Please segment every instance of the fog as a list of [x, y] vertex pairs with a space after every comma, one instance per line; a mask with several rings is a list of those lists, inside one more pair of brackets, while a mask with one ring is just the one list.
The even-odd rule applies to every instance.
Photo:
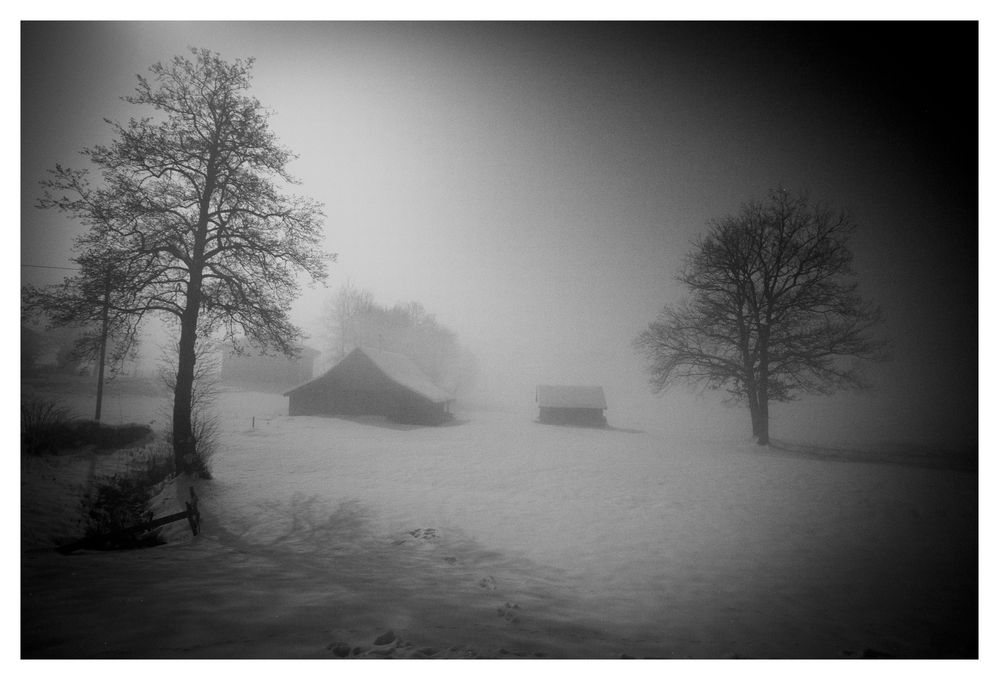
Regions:
[[[808, 441], [912, 441], [966, 448], [977, 442], [977, 108], [974, 25], [796, 26], [618, 24], [30, 23], [22, 27], [21, 261], [28, 266], [66, 266], [78, 225], [32, 207], [46, 168], [79, 162], [78, 149], [109, 141], [104, 117], [119, 120], [143, 114], [120, 101], [148, 66], [198, 45], [229, 58], [255, 56], [253, 95], [275, 112], [271, 126], [281, 142], [300, 156], [290, 167], [302, 183], [295, 191], [325, 203], [328, 251], [338, 253], [327, 287], [306, 288], [292, 314], [320, 348], [322, 303], [347, 280], [370, 291], [381, 305], [418, 300], [476, 356], [480, 372], [475, 402], [530, 412], [538, 383], [601, 384], [606, 390], [612, 426], [673, 428], [711, 436], [749, 437], [749, 418], [744, 409], [720, 404], [724, 395], [680, 390], [654, 398], [632, 341], [665, 305], [684, 294], [672, 279], [683, 257], [705, 225], [781, 184], [847, 210], [860, 227], [854, 240], [855, 268], [863, 295], [882, 307], [893, 360], [870, 369], [871, 391], [773, 406], [773, 436]], [[51, 283], [65, 271], [22, 268], [22, 282]], [[947, 47], [924, 56], [927, 41]]]

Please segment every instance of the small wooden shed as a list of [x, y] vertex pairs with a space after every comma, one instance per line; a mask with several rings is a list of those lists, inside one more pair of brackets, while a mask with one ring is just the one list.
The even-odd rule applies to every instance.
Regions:
[[543, 385], [538, 385], [536, 397], [539, 407], [539, 421], [543, 423], [580, 425], [601, 427], [607, 424], [604, 412], [607, 406], [603, 390], [601, 386]]
[[451, 418], [450, 406], [454, 398], [439, 387], [408, 357], [398, 353], [362, 347], [357, 347], [326, 373], [285, 393], [289, 398], [289, 415], [381, 415], [397, 422], [433, 425], [441, 424]]

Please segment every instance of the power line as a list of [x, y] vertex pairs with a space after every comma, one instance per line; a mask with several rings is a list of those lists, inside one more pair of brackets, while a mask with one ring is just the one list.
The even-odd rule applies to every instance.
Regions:
[[71, 267], [52, 266], [42, 265], [25, 264], [21, 264], [20, 267], [38, 268], [62, 270], [79, 271], [79, 268]]

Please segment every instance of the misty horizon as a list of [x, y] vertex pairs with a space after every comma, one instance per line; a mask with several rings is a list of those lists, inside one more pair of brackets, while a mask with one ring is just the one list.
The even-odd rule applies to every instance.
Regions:
[[[514, 409], [540, 383], [603, 384], [622, 417], [685, 422], [703, 412], [704, 424], [743, 416], [720, 404], [725, 395], [675, 389], [661, 398], [650, 394], [643, 361], [630, 344], [664, 306], [681, 300], [685, 292], [673, 279], [693, 241], [709, 224], [781, 185], [848, 212], [859, 226], [852, 245], [861, 295], [882, 307], [893, 360], [868, 367], [871, 390], [775, 405], [776, 436], [897, 441], [926, 441], [966, 448], [977, 441], [975, 130], [957, 121], [974, 120], [974, 76], [920, 52], [927, 35], [952, 42], [954, 63], [973, 63], [961, 55], [969, 25], [673, 24], [141, 23], [23, 24], [22, 265], [65, 266], [78, 225], [32, 208], [47, 167], [76, 163], [78, 149], [108, 141], [105, 117], [120, 121], [142, 113], [121, 101], [148, 66], [198, 44], [229, 58], [255, 57], [252, 94], [275, 113], [270, 121], [280, 142], [299, 156], [291, 165], [300, 192], [326, 204], [326, 251], [338, 253], [327, 287], [305, 288], [291, 315], [315, 347], [323, 350], [322, 308], [347, 281], [370, 291], [380, 305], [418, 301], [476, 357], [482, 393]], [[22, 283], [52, 283], [66, 272], [22, 267]], [[905, 72], [895, 66], [898, 52], [908, 56]], [[833, 55], [840, 43], [851, 45], [851, 55]], [[952, 144], [940, 138], [941, 128], [958, 136]], [[924, 86], [938, 91], [928, 101], [921, 96]]]

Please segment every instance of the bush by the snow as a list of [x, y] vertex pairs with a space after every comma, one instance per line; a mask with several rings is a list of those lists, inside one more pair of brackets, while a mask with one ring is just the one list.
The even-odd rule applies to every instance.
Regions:
[[66, 427], [70, 421], [68, 409], [54, 401], [29, 396], [21, 400], [21, 427], [22, 451], [29, 454], [38, 454], [56, 450], [55, 442], [58, 438], [57, 433]]
[[55, 453], [62, 449], [77, 448], [93, 445], [102, 450], [122, 448], [133, 444], [151, 435], [151, 427], [142, 424], [109, 425], [90, 420], [70, 419], [68, 410], [53, 401], [31, 397], [22, 400], [21, 413], [22, 452], [32, 455], [46, 453]]
[[158, 531], [146, 532], [109, 537], [107, 535], [154, 519], [148, 504], [161, 483], [169, 479], [174, 470], [172, 457], [168, 451], [162, 451], [153, 454], [136, 464], [129, 471], [103, 478], [81, 501], [86, 528], [85, 537], [93, 541], [92, 547], [107, 549], [142, 547], [164, 543]]

